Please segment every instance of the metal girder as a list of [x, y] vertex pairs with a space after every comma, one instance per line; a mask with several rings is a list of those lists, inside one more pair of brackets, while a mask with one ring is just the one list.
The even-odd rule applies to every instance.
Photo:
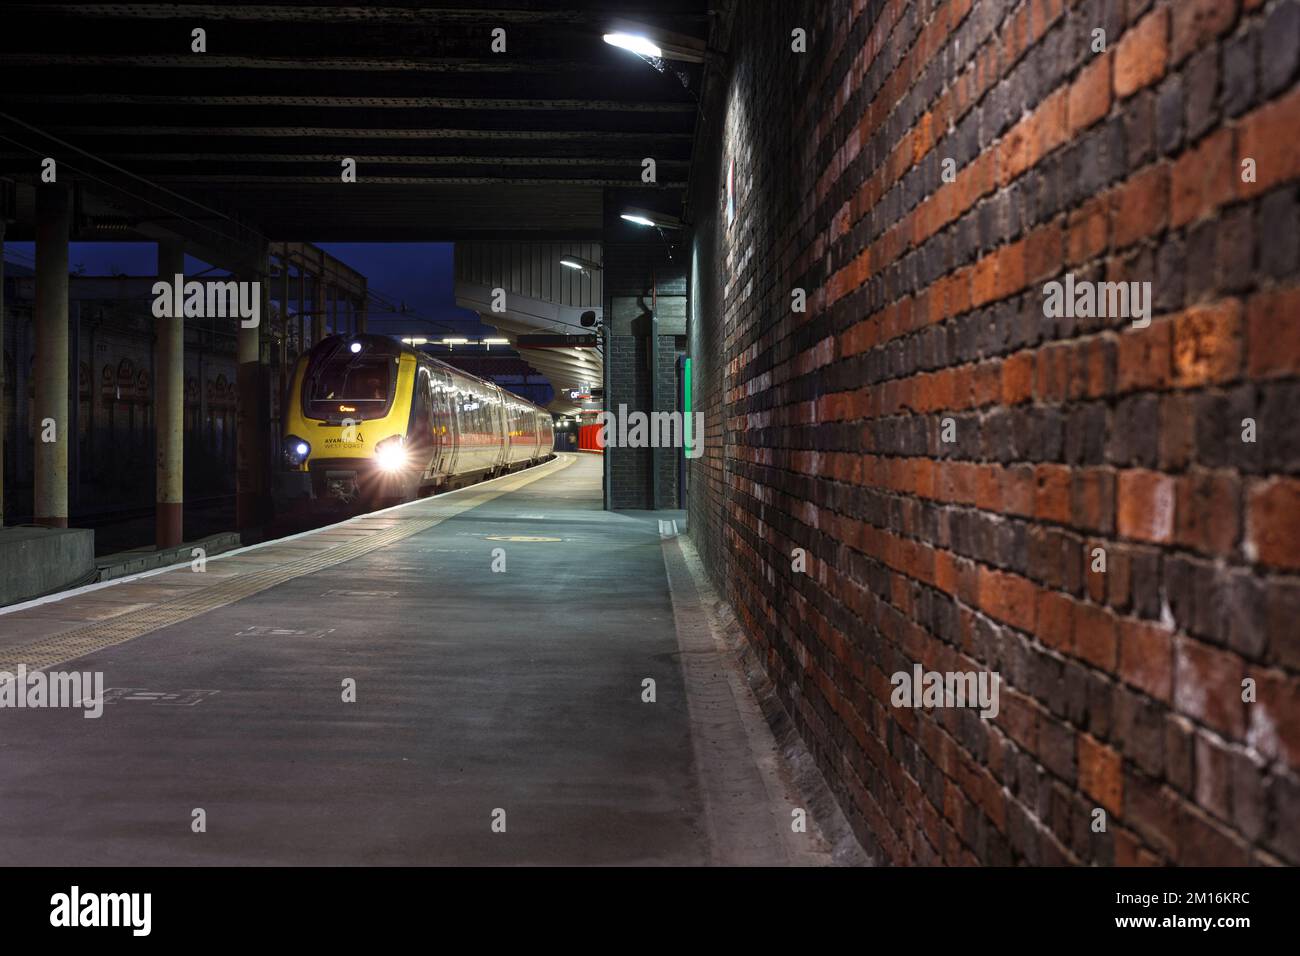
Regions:
[[691, 141], [693, 134], [688, 132], [666, 131], [548, 130], [438, 128], [368, 128], [301, 126], [196, 126], [185, 125], [77, 126], [50, 126], [48, 132], [59, 135], [130, 137], [143, 136], [259, 137], [272, 138], [349, 138], [417, 140], [444, 139], [523, 141], [581, 141], [591, 139], [603, 141], [631, 141], [655, 143], [665, 140]]
[[365, 57], [324, 56], [320, 57], [253, 55], [126, 54], [40, 53], [0, 53], [0, 68], [30, 68], [43, 66], [80, 67], [195, 69], [242, 69], [357, 72], [418, 72], [475, 74], [490, 73], [540, 73], [589, 72], [600, 67], [583, 61], [513, 57], [480, 58], [460, 57]]
[[[75, 18], [113, 18], [117, 19], [286, 22], [307, 23], [330, 22], [344, 23], [373, 22], [413, 23], [480, 22], [486, 19], [515, 23], [547, 23], [568, 24], [589, 22], [599, 12], [591, 7], [549, 10], [514, 7], [417, 7], [352, 5], [346, 6], [225, 3], [216, 4], [184, 3], [151, 4], [131, 3], [74, 4], [12, 3], [7, 5], [8, 11]], [[660, 0], [641, 9], [619, 9], [620, 16], [650, 18], [669, 16], [676, 20], [704, 20], [689, 3], [674, 4], [669, 0]]]
[[[446, 155], [401, 155], [345, 154], [359, 164], [435, 166], [458, 165], [543, 166], [592, 166], [639, 167], [642, 159], [633, 157]], [[168, 153], [140, 152], [106, 152], [105, 156], [114, 160], [131, 159], [138, 161], [190, 163], [208, 159], [222, 162], [255, 163], [338, 163], [345, 155], [340, 153], [215, 153], [208, 149], [204, 151]], [[686, 166], [690, 160], [666, 158], [657, 160], [658, 166]], [[11, 158], [12, 154], [0, 152], [0, 159]]]
[[118, 93], [101, 92], [69, 94], [59, 93], [19, 93], [8, 93], [3, 98], [10, 102], [31, 103], [159, 105], [317, 108], [497, 110], [504, 111], [551, 111], [695, 113], [697, 106], [694, 102], [661, 102], [602, 100], [456, 97], [261, 95], [205, 95]]

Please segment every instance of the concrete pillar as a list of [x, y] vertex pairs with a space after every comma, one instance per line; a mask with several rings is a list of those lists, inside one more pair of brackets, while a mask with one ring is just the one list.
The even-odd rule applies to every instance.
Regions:
[[366, 332], [367, 310], [367, 293], [368, 287], [363, 279], [361, 294], [356, 305], [355, 332], [359, 334]]
[[[184, 316], [156, 319], [154, 350], [156, 454], [156, 546], [160, 549], [175, 547], [183, 541], [183, 454], [184, 430]], [[184, 246], [179, 243], [158, 243], [158, 280], [170, 283], [184, 273]]]
[[4, 523], [4, 495], [6, 420], [4, 399], [5, 389], [4, 344], [5, 338], [4, 283], [4, 254], [5, 218], [0, 213], [0, 528]]
[[68, 527], [68, 445], [76, 437], [68, 434], [69, 356], [69, 286], [68, 263], [72, 203], [70, 190], [65, 184], [39, 184], [36, 191], [35, 312], [35, 441], [34, 522], [39, 525]]
[[[266, 518], [265, 507], [266, 464], [265, 457], [267, 409], [263, 407], [263, 368], [261, 362], [261, 326], [246, 329], [241, 322], [237, 331], [238, 392], [236, 416], [236, 477], [237, 481], [236, 510], [237, 528], [242, 531], [261, 525]], [[261, 280], [260, 314], [264, 323], [270, 315], [270, 263], [268, 254], [260, 257], [257, 271]]]

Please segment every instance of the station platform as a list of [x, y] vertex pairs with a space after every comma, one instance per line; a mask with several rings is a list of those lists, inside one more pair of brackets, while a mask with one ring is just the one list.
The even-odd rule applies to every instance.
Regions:
[[0, 612], [0, 673], [35, 668], [102, 673], [105, 704], [98, 720], [75, 708], [0, 710], [0, 860], [25, 865], [134, 864], [823, 864], [852, 861], [842, 820], [787, 734], [769, 722], [718, 622], [715, 600], [669, 516], [602, 511], [599, 457], [563, 453], [549, 463], [486, 483], [208, 559], [57, 595]]

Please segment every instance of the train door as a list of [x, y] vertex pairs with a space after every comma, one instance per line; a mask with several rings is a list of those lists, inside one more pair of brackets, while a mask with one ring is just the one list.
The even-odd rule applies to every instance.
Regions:
[[509, 412], [506, 402], [506, 392], [496, 385], [489, 385], [490, 395], [488, 399], [492, 412], [492, 419], [497, 440], [495, 467], [499, 468], [509, 466], [512, 441], [510, 431]]
[[437, 456], [437, 444], [433, 426], [432, 384], [427, 368], [417, 368], [415, 389], [412, 405], [410, 433], [411, 451], [417, 461], [428, 462], [421, 477], [428, 478], [434, 473], [435, 460]]
[[433, 429], [435, 444], [433, 469], [439, 474], [446, 475], [453, 473], [457, 439], [456, 418], [453, 407], [452, 378], [439, 368], [432, 373], [434, 378], [432, 399], [433, 411]]

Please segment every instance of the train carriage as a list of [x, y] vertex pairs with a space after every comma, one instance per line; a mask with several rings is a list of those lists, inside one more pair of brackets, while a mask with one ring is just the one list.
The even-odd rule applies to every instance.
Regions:
[[553, 456], [553, 423], [550, 413], [492, 383], [470, 375], [385, 335], [328, 336], [297, 361], [284, 410], [283, 449], [285, 469], [277, 478], [277, 496], [283, 508], [307, 501], [316, 506], [379, 507], [534, 465]]

